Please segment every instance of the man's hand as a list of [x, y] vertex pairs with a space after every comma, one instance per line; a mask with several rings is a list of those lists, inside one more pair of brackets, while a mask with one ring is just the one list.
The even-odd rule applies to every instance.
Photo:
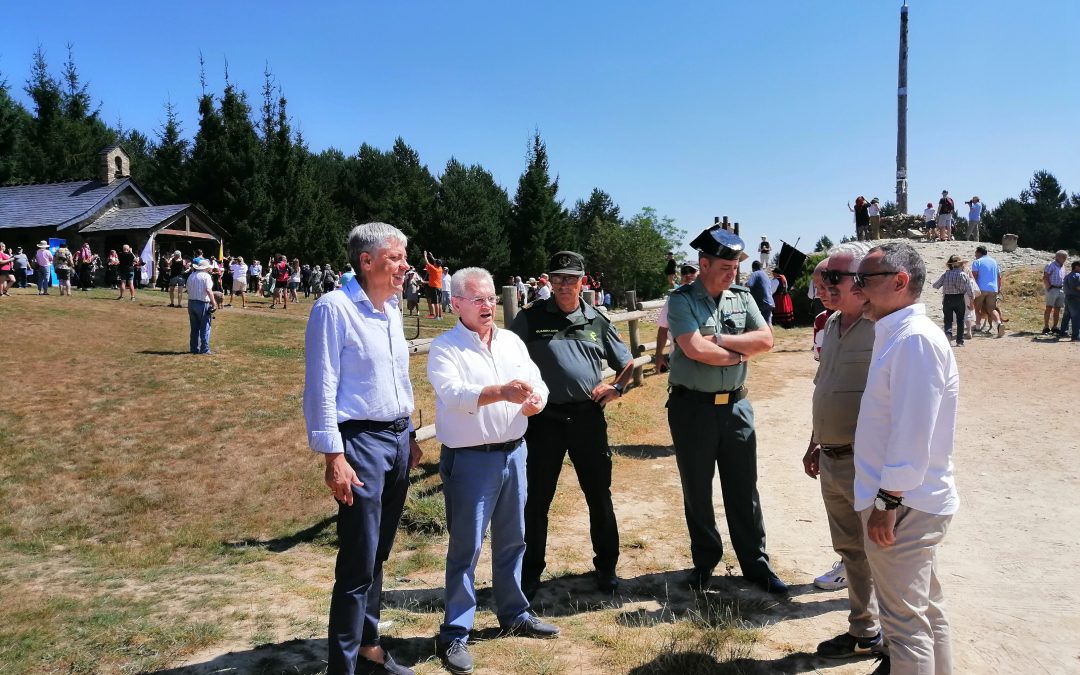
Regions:
[[664, 353], [659, 353], [654, 355], [653, 361], [656, 372], [661, 373], [667, 372], [669, 368], [668, 363], [668, 356]]
[[867, 534], [872, 541], [880, 547], [887, 548], [895, 543], [896, 509], [891, 510], [881, 511], [873, 508], [866, 526]]
[[605, 383], [599, 383], [592, 391], [592, 399], [603, 407], [607, 405], [611, 401], [620, 397], [621, 395], [612, 385]]
[[500, 393], [503, 400], [517, 404], [525, 403], [528, 398], [533, 394], [533, 389], [531, 384], [522, 380], [514, 379], [502, 386]]
[[410, 454], [409, 469], [411, 470], [417, 467], [423, 456], [423, 453], [417, 441], [414, 438], [410, 438]]
[[523, 404], [521, 409], [523, 416], [530, 417], [538, 413], [542, 410], [542, 402], [540, 397], [538, 394], [532, 393]]
[[804, 472], [810, 477], [816, 479], [820, 473], [820, 445], [811, 441], [803, 458]]
[[350, 507], [353, 503], [352, 486], [360, 487], [364, 485], [358, 478], [355, 472], [346, 460], [343, 453], [335, 453], [325, 455], [326, 466], [325, 471], [325, 482], [332, 492], [335, 499]]

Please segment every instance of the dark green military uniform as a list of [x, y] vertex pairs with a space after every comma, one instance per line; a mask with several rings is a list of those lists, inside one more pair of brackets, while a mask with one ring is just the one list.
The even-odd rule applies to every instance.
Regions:
[[589, 509], [590, 531], [598, 579], [614, 579], [619, 553], [619, 535], [610, 492], [612, 463], [603, 408], [592, 400], [592, 391], [602, 381], [603, 363], [619, 373], [633, 358], [607, 318], [592, 307], [579, 302], [578, 309], [568, 314], [559, 309], [556, 298], [537, 301], [518, 313], [510, 327], [524, 342], [550, 393], [547, 406], [542, 412], [530, 418], [526, 438], [528, 450], [527, 465], [528, 494], [525, 509], [525, 535], [526, 551], [522, 568], [522, 586], [528, 596], [535, 592], [545, 565], [549, 509], [554, 496], [564, 457], [568, 451]]
[[723, 545], [716, 526], [713, 499], [713, 476], [718, 470], [731, 541], [744, 576], [766, 587], [774, 577], [765, 548], [765, 531], [757, 488], [756, 443], [753, 410], [743, 386], [749, 369], [746, 363], [729, 366], [712, 366], [689, 358], [678, 344], [678, 337], [697, 331], [706, 339], [718, 334], [739, 334], [768, 326], [747, 288], [733, 285], [718, 298], [711, 297], [701, 278], [692, 284], [675, 290], [670, 298], [668, 313], [669, 329], [675, 346], [670, 362], [668, 417], [683, 489], [684, 507], [695, 569], [705, 583], [722, 558]]

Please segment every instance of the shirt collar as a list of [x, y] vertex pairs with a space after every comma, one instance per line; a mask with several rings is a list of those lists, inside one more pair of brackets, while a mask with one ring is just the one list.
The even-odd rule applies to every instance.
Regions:
[[547, 311], [552, 313], [561, 314], [568, 318], [579, 311], [586, 321], [590, 321], [596, 317], [597, 313], [594, 308], [586, 304], [583, 300], [579, 299], [578, 305], [578, 309], [568, 313], [562, 311], [559, 307], [553, 295], [547, 299], [546, 306]]
[[[360, 284], [356, 276], [351, 276], [341, 288], [353, 303], [365, 303], [373, 310], [375, 309], [373, 304]], [[398, 297], [394, 295], [386, 301], [386, 304], [395, 309], [398, 307]]]
[[[466, 341], [479, 348], [486, 348], [480, 338], [479, 334], [465, 326], [459, 319], [452, 329], [456, 337], [460, 340]], [[492, 345], [499, 339], [498, 336], [501, 329], [497, 326], [493, 326], [492, 331]]]
[[925, 316], [925, 305], [922, 303], [916, 303], [900, 309], [888, 315], [879, 319], [875, 324], [875, 333], [878, 335], [887, 335], [893, 333], [902, 324], [911, 318], [918, 316]]

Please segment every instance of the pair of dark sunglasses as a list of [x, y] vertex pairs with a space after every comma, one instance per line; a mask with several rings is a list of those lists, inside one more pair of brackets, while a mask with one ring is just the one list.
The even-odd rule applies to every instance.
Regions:
[[838, 285], [844, 277], [853, 277], [857, 276], [857, 273], [851, 272], [843, 272], [835, 270], [825, 270], [820, 273], [821, 278], [827, 283], [831, 285]]
[[895, 275], [899, 273], [895, 271], [889, 271], [885, 272], [863, 273], [855, 273], [854, 275], [853, 284], [860, 288], [865, 288], [867, 282], [867, 278], [871, 277], [891, 275]]

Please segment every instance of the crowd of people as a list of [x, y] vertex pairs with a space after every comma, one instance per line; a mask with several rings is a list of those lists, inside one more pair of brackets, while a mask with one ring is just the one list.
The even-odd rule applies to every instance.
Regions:
[[[925, 236], [934, 241], [954, 241], [956, 236], [954, 232], [958, 210], [955, 202], [947, 190], [943, 190], [936, 206], [933, 202], [928, 202], [923, 213]], [[882, 218], [880, 200], [876, 197], [868, 201], [861, 195], [856, 198], [854, 205], [849, 202], [847, 206], [854, 215], [857, 241], [866, 241], [882, 239]], [[981, 237], [981, 223], [986, 210], [978, 195], [964, 202], [968, 209], [964, 240], [979, 242]]]

